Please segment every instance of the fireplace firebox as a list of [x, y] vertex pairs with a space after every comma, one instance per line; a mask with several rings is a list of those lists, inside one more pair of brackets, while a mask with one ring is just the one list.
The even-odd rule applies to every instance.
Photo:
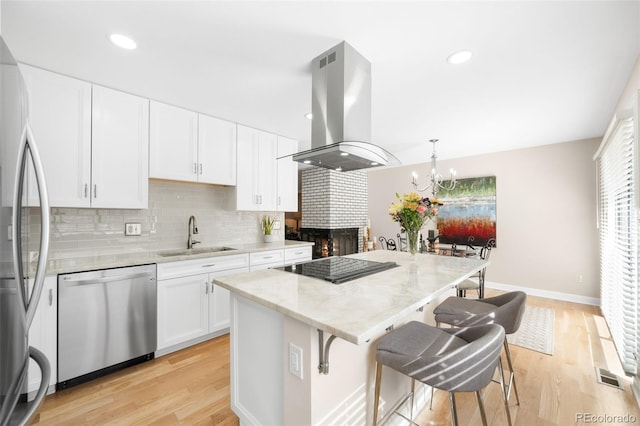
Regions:
[[312, 253], [312, 258], [314, 259], [332, 256], [336, 256], [352, 254], [358, 252], [358, 228], [321, 229], [315, 228], [300, 228], [301, 241], [315, 242]]

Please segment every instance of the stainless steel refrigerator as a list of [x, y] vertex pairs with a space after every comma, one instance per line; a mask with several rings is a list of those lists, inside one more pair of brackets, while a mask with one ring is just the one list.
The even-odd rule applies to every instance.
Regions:
[[[49, 240], [49, 208], [46, 185], [36, 143], [28, 123], [28, 107], [24, 84], [17, 65], [3, 40], [0, 36], [0, 248], [0, 426], [26, 424], [36, 413], [46, 394], [50, 375], [48, 359], [40, 351], [28, 345], [28, 331], [36, 310], [44, 282]], [[29, 358], [33, 358], [42, 371], [42, 381], [34, 399], [28, 398], [27, 385]], [[29, 293], [27, 282], [33, 280], [33, 290]]]

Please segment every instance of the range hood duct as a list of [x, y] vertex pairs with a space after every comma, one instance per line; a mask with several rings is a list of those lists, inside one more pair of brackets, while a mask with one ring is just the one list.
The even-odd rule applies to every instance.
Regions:
[[397, 158], [384, 149], [369, 142], [371, 138], [371, 64], [351, 46], [344, 41], [312, 60], [312, 126], [311, 149], [293, 155], [293, 160], [298, 162], [340, 171], [348, 171], [399, 164]]

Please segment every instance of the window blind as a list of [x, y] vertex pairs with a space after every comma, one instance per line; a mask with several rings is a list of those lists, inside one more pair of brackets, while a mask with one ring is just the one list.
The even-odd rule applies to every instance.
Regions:
[[634, 127], [633, 118], [629, 117], [617, 120], [605, 137], [597, 158], [599, 191], [598, 200], [600, 255], [601, 309], [610, 331], [624, 370], [629, 374], [636, 374], [636, 362], [634, 356], [637, 339], [636, 333], [638, 321], [637, 299], [638, 276], [637, 253], [638, 248], [637, 227], [637, 215], [635, 206], [634, 153]]

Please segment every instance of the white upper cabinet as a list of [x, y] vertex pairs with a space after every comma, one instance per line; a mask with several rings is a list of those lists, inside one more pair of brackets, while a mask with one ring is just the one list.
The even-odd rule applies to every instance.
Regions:
[[55, 207], [136, 208], [146, 208], [148, 204], [148, 118], [148, 100], [26, 65], [20, 65], [25, 79], [29, 100], [29, 118], [40, 153], [48, 184], [50, 204]]
[[57, 207], [90, 207], [91, 203], [89, 188], [91, 184], [91, 97], [92, 87], [89, 83], [25, 65], [19, 65], [27, 88], [29, 104], [29, 120], [40, 152], [47, 181], [50, 204]]
[[94, 85], [92, 103], [92, 207], [105, 208], [148, 208], [149, 147], [149, 99]]
[[181, 181], [197, 181], [198, 163], [198, 114], [191, 111], [157, 102], [151, 100], [150, 105], [150, 170], [149, 177]]
[[237, 210], [272, 211], [277, 210], [277, 159], [277, 139], [276, 135], [241, 125], [237, 125], [237, 159], [236, 206]]
[[234, 123], [201, 114], [199, 114], [198, 133], [198, 148], [199, 170], [198, 182], [234, 186], [236, 185], [236, 124]]
[[298, 151], [298, 144], [296, 140], [278, 136], [277, 141], [277, 158], [277, 211], [283, 211], [296, 212], [298, 209], [298, 163], [292, 160], [290, 156]]
[[177, 107], [157, 102], [151, 100], [150, 143], [150, 177], [154, 178], [235, 186], [236, 154], [236, 124]]

